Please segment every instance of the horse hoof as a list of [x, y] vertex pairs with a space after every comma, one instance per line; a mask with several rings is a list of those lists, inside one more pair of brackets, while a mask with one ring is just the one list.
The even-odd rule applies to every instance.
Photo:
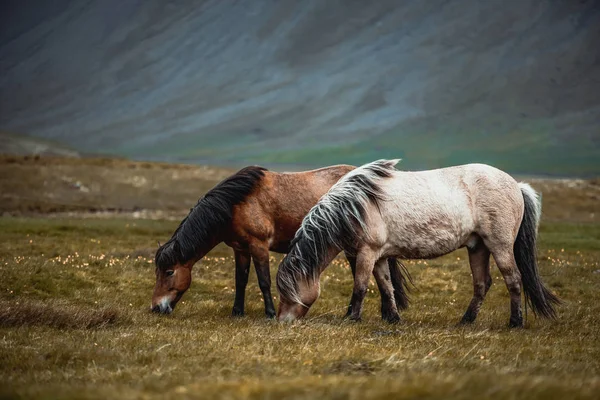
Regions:
[[396, 312], [382, 312], [382, 319], [387, 322], [391, 324], [400, 322], [400, 315]]
[[512, 319], [509, 323], [509, 328], [524, 328], [524, 326], [523, 321], [512, 321]]
[[269, 311], [264, 314], [266, 314], [266, 318], [269, 319], [275, 319], [276, 315], [277, 314], [273, 311], [274, 312]]
[[242, 317], [244, 316], [244, 312], [243, 310], [239, 310], [234, 308], [232, 311], [232, 317]]

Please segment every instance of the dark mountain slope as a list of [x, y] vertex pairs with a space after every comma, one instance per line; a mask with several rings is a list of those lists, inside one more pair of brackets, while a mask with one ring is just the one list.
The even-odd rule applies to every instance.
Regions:
[[62, 141], [82, 151], [114, 153], [139, 158], [227, 164], [263, 163], [320, 165], [341, 162], [361, 163], [378, 157], [403, 156], [407, 167], [424, 168], [471, 161], [487, 161], [515, 172], [584, 175], [600, 174], [600, 3], [592, 1], [451, 1], [406, 2], [320, 1], [125, 1], [54, 2], [41, 9], [24, 10], [17, 2], [4, 3], [0, 48], [0, 128]]

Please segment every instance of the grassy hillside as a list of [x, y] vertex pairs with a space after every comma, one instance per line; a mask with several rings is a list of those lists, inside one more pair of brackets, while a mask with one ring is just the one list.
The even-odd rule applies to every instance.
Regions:
[[317, 141], [275, 152], [265, 152], [256, 157], [255, 162], [263, 158], [265, 162], [313, 165], [321, 162], [361, 164], [380, 158], [402, 158], [402, 169], [425, 169], [477, 162], [486, 163], [515, 174], [567, 177], [600, 177], [600, 124], [596, 136], [577, 136], [570, 139], [562, 135], [552, 124], [528, 121], [516, 127], [504, 121], [491, 121], [487, 124], [479, 122], [465, 123], [462, 116], [431, 121], [421, 121], [401, 125], [382, 134], [360, 139], [356, 142], [341, 141], [327, 144]]
[[0, 156], [0, 212], [15, 213], [100, 212], [136, 212], [153, 211], [167, 217], [172, 211], [181, 216], [207, 191], [221, 180], [236, 171], [231, 169], [175, 164], [140, 162], [111, 158], [78, 158], [15, 156]]
[[[183, 218], [200, 197], [220, 181], [236, 171], [230, 168], [134, 161], [123, 159], [14, 156], [0, 156], [0, 214], [21, 215], [56, 213], [61, 215], [85, 213], [108, 216], [118, 213], [139, 218]], [[600, 180], [523, 178], [543, 194], [543, 217], [549, 220], [600, 221]], [[331, 152], [328, 157], [336, 160], [335, 152]], [[283, 171], [286, 167], [275, 167], [274, 170]], [[398, 168], [406, 168], [403, 161]]]

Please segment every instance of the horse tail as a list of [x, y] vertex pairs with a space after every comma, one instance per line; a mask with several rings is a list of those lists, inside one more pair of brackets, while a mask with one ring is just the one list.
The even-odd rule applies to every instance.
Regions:
[[524, 201], [524, 213], [523, 217], [514, 246], [515, 261], [520, 272], [526, 301], [530, 304], [535, 314], [547, 318], [556, 319], [556, 312], [553, 306], [561, 303], [560, 299], [548, 290], [541, 280], [537, 263], [536, 254], [536, 242], [539, 223], [541, 215], [541, 198], [528, 184], [522, 183], [518, 183], [522, 193]]
[[395, 302], [398, 310], [403, 310], [408, 308], [410, 301], [408, 294], [410, 291], [409, 283], [413, 285], [413, 280], [405, 266], [405, 265], [395, 258], [388, 258], [388, 263], [391, 281], [394, 291]]

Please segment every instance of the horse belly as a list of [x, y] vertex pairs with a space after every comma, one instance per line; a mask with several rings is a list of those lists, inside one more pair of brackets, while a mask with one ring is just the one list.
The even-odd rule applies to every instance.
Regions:
[[461, 247], [465, 241], [462, 235], [458, 235], [454, 232], [446, 231], [437, 231], [433, 234], [425, 235], [415, 235], [404, 238], [395, 242], [391, 247], [390, 251], [385, 252], [400, 258], [409, 259], [430, 259], [445, 255]]
[[469, 208], [459, 206], [462, 200], [455, 197], [454, 201], [424, 201], [398, 205], [388, 214], [387, 225], [389, 251], [393, 252], [396, 257], [417, 259], [426, 259], [438, 257], [449, 253], [465, 245], [474, 229], [474, 222]]

